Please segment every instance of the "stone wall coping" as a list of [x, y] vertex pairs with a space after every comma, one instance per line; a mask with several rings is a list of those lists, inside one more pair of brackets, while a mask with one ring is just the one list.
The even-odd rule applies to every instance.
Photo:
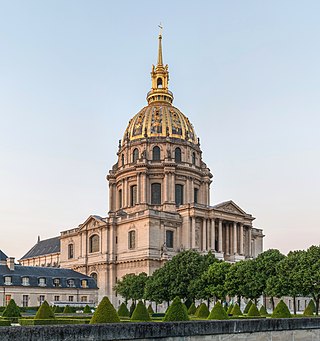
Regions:
[[74, 325], [22, 326], [0, 327], [0, 340], [5, 341], [94, 341], [125, 340], [166, 338], [229, 334], [281, 331], [307, 330], [316, 329], [320, 330], [320, 318], [291, 318], [289, 319], [262, 319], [215, 321], [199, 321], [160, 323], [122, 323], [91, 325]]

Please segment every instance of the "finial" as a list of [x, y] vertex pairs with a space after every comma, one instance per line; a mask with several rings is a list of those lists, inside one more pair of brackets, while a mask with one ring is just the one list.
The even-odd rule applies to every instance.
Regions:
[[157, 64], [162, 66], [163, 65], [162, 52], [162, 42], [161, 44], [162, 36], [162, 31], [163, 27], [161, 26], [161, 22], [160, 25], [157, 26], [160, 28], [159, 36], [159, 40], [158, 55], [158, 60]]
[[38, 238], [37, 243], [41, 242], [40, 241], [40, 235], [38, 235]]

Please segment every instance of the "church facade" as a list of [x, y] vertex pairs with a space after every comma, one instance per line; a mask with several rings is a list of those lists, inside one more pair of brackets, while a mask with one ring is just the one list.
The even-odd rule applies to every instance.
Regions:
[[[179, 252], [186, 249], [194, 249], [204, 253], [213, 252], [217, 258], [232, 262], [248, 258], [253, 258], [263, 251], [263, 231], [253, 226], [254, 217], [247, 213], [232, 201], [225, 202], [210, 206], [210, 187], [213, 175], [203, 160], [199, 140], [190, 121], [180, 110], [173, 106], [173, 94], [168, 88], [169, 76], [168, 65], [163, 65], [162, 52], [162, 36], [159, 34], [158, 58], [157, 65], [152, 67], [151, 76], [152, 86], [147, 95], [147, 105], [130, 120], [117, 149], [117, 161], [107, 175], [109, 186], [109, 212], [106, 218], [93, 215], [76, 228], [61, 232], [59, 263], [61, 267], [70, 268], [95, 278], [99, 288], [99, 299], [106, 295], [116, 304], [118, 303], [113, 288], [117, 280], [126, 274], [144, 272], [150, 274]], [[30, 264], [30, 259], [25, 258], [20, 261]]]

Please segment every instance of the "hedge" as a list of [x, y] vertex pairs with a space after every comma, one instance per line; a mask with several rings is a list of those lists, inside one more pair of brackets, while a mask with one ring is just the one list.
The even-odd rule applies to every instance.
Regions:
[[9, 320], [4, 320], [0, 319], [0, 326], [10, 326], [11, 325], [11, 321]]
[[190, 315], [194, 315], [195, 314], [197, 309], [194, 303], [192, 303], [188, 310], [188, 314]]
[[54, 313], [49, 305], [47, 301], [44, 301], [41, 305], [35, 316], [35, 319], [54, 319], [55, 317]]
[[70, 314], [74, 312], [74, 308], [73, 310], [69, 305], [66, 305], [63, 311], [64, 314]]
[[231, 311], [231, 314], [234, 316], [238, 316], [242, 315], [241, 309], [240, 308], [238, 304], [236, 303]]
[[248, 314], [250, 308], [252, 304], [252, 302], [250, 299], [247, 303], [245, 308], [243, 312], [244, 314]]
[[68, 319], [64, 318], [66, 319], [19, 319], [19, 323], [21, 326], [34, 325], [58, 325], [77, 324], [89, 324], [90, 320], [91, 319]]
[[260, 317], [260, 313], [255, 304], [252, 303], [248, 312], [247, 316], [250, 317]]
[[259, 310], [260, 315], [263, 316], [267, 316], [268, 314], [268, 313], [264, 305], [262, 305]]
[[206, 304], [205, 303], [201, 303], [201, 304], [198, 309], [196, 313], [196, 316], [199, 318], [207, 318], [210, 312]]
[[179, 297], [175, 297], [175, 298], [172, 303], [169, 307], [167, 311], [163, 320], [164, 322], [175, 321], [188, 321], [189, 319], [188, 312], [186, 306], [181, 301]]
[[151, 315], [155, 312], [154, 311], [152, 307], [151, 303], [150, 303], [147, 309], [150, 315]]
[[232, 313], [231, 312], [233, 308], [234, 305], [231, 303], [228, 308], [227, 311], [227, 313], [228, 315]]
[[9, 303], [2, 315], [4, 317], [15, 317], [13, 318], [21, 317], [20, 311], [19, 307], [18, 307], [13, 299], [12, 298], [9, 302]]

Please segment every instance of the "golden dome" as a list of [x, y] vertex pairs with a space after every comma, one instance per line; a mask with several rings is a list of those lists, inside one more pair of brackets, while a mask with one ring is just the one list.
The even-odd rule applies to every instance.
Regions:
[[176, 108], [172, 106], [173, 96], [172, 92], [168, 88], [169, 74], [168, 65], [163, 66], [162, 49], [162, 36], [160, 32], [158, 47], [158, 58], [157, 65], [152, 67], [151, 75], [152, 85], [151, 89], [147, 95], [148, 106], [145, 107], [129, 121], [129, 123], [123, 138], [123, 142], [127, 140], [131, 141], [153, 137], [168, 137], [180, 139], [197, 144], [199, 143], [192, 125], [187, 117]]
[[198, 142], [194, 129], [188, 118], [175, 107], [165, 102], [157, 102], [159, 103], [150, 104], [145, 107], [130, 120], [124, 135], [123, 142], [127, 139], [131, 141], [145, 138], [156, 137], [168, 137], [182, 139], [192, 143], [197, 144]]

